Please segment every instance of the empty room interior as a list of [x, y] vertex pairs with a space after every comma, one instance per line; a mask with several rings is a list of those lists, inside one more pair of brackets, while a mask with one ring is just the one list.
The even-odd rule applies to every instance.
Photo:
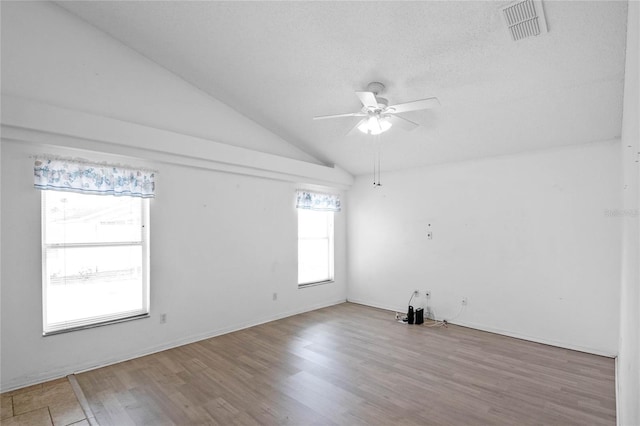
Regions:
[[640, 264], [639, 1], [299, 1], [1, 1], [0, 360], [1, 425], [497, 425], [640, 425]]

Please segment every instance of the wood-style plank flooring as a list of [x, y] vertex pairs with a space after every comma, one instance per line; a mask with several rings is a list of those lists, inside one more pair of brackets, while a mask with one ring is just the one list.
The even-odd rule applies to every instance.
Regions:
[[78, 380], [100, 425], [186, 425], [190, 424], [249, 425], [525, 425], [531, 424], [580, 425], [615, 425], [614, 361], [608, 358], [557, 348], [452, 325], [442, 328], [401, 324], [395, 321], [393, 312], [346, 303], [262, 325], [77, 375]]

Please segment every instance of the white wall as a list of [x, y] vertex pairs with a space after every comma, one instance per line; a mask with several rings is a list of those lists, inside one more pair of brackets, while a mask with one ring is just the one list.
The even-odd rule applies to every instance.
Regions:
[[3, 1], [1, 19], [2, 93], [89, 113], [123, 120], [263, 152], [315, 163], [317, 160], [161, 67], [51, 2], [35, 2]]
[[[0, 391], [4, 391], [233, 330], [346, 300], [346, 213], [336, 214], [335, 283], [298, 290], [297, 286], [297, 221], [294, 206], [295, 188], [312, 184], [339, 193], [350, 185], [351, 177], [341, 170], [323, 166], [291, 145], [52, 4], [29, 2], [2, 2], [2, 83], [1, 198], [0, 367]], [[44, 153], [143, 166], [157, 169], [157, 198], [151, 202], [151, 318], [42, 338], [42, 309], [40, 231], [40, 193], [32, 187], [33, 156]], [[159, 314], [167, 313], [167, 324], [159, 324]]]
[[[348, 241], [349, 277], [348, 300], [376, 306], [405, 311], [412, 289], [432, 291], [431, 305], [438, 317], [451, 318], [459, 311], [461, 297], [468, 297], [468, 306], [454, 322], [518, 337], [601, 354], [614, 355], [617, 351], [621, 232], [619, 219], [605, 216], [605, 210], [620, 207], [619, 141], [607, 142], [382, 174], [382, 188], [372, 188], [370, 176], [359, 176], [349, 193]], [[433, 240], [426, 240], [427, 225], [432, 224]]]
[[[336, 283], [299, 290], [296, 285], [295, 218], [292, 195], [299, 183], [334, 183], [341, 188], [349, 187], [348, 175], [314, 165], [262, 155], [246, 150], [201, 149], [207, 140], [313, 163], [313, 158], [51, 3], [2, 1], [2, 101], [11, 100], [11, 128], [0, 149], [1, 173], [1, 341], [0, 389], [5, 390], [344, 300], [347, 295], [346, 214], [349, 218], [349, 299], [402, 311], [413, 288], [432, 291], [432, 305], [441, 318], [457, 313], [459, 297], [468, 296], [469, 306], [455, 322], [544, 342], [610, 355], [617, 352], [621, 240], [621, 218], [605, 217], [605, 210], [621, 207], [619, 164], [620, 144], [612, 142], [384, 174], [382, 188], [372, 189], [369, 176], [360, 177], [336, 223]], [[148, 319], [44, 338], [41, 334], [40, 198], [31, 185], [32, 155], [44, 152], [144, 165], [158, 169], [158, 197], [152, 203], [152, 316]], [[623, 415], [637, 420], [638, 376], [638, 286], [628, 279], [623, 291], [620, 325], [620, 366], [630, 370], [618, 370]], [[225, 168], [209, 162], [221, 153], [240, 162], [244, 172]], [[180, 151], [204, 152], [210, 159], [200, 163], [180, 155]], [[625, 103], [625, 117], [637, 117], [637, 93], [634, 109]], [[292, 171], [275, 176], [265, 172], [282, 166]], [[187, 191], [180, 186], [184, 180], [202, 182]], [[426, 224], [432, 223], [434, 240], [425, 240]], [[136, 149], [114, 144], [113, 138], [123, 138]], [[623, 138], [637, 140], [637, 118], [634, 133], [623, 132]], [[168, 313], [168, 324], [159, 324], [159, 313]], [[162, 156], [152, 148], [161, 138]], [[84, 127], [71, 129], [73, 118]], [[37, 125], [30, 134], [17, 132]], [[50, 103], [52, 109], [30, 107]], [[271, 301], [271, 293], [278, 292], [278, 302]], [[626, 88], [625, 102], [634, 98]], [[629, 3], [637, 19], [637, 4]]]
[[619, 355], [617, 367], [618, 401], [618, 425], [640, 425], [640, 264], [640, 223], [639, 208], [640, 176], [637, 162], [640, 157], [639, 102], [640, 87], [639, 83], [640, 73], [638, 52], [640, 48], [640, 2], [630, 1], [628, 7], [628, 18], [623, 120], [622, 130], [623, 208], [624, 213], [620, 218], [623, 228], [622, 257], [622, 279], [620, 305], [620, 328]]
[[[162, 163], [148, 163], [133, 159], [126, 163], [147, 165], [158, 170], [157, 196], [151, 203], [151, 318], [65, 334], [42, 337], [41, 259], [40, 248], [40, 191], [33, 189], [33, 155], [44, 152], [74, 156], [78, 151], [3, 140], [2, 145], [2, 258], [1, 316], [2, 338], [1, 355], [2, 391], [8, 389], [142, 354], [315, 308], [346, 300], [345, 241], [345, 213], [336, 214], [336, 283], [297, 290], [297, 222], [294, 204], [296, 184]], [[82, 157], [104, 161], [122, 161], [121, 157], [85, 152]], [[159, 313], [167, 313], [167, 324], [159, 324]], [[278, 292], [278, 301], [272, 301], [273, 292]]]

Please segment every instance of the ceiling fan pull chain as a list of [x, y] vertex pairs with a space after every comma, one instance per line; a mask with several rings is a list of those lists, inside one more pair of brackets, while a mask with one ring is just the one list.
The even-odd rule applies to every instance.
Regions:
[[379, 140], [378, 141], [378, 154], [377, 152], [378, 160], [377, 158], [378, 166], [378, 181], [377, 186], [380, 187], [381, 185], [380, 174], [381, 176], [381, 144]]
[[373, 185], [375, 188], [376, 184], [376, 178], [377, 174], [376, 169], [377, 162], [376, 161], [376, 153], [374, 149], [373, 168]]
[[381, 136], [381, 134], [374, 135], [373, 141], [374, 168], [374, 172], [373, 173], [374, 181], [373, 183], [374, 187], [381, 187], [380, 177], [381, 171], [380, 169], [381, 165]]
[[376, 141], [379, 137], [375, 136], [373, 138], [373, 186], [376, 187], [377, 185], [377, 167], [378, 163], [377, 158]]

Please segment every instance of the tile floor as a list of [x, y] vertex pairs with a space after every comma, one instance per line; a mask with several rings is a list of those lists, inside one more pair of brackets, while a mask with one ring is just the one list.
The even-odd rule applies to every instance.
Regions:
[[33, 426], [92, 426], [97, 425], [94, 418], [87, 418], [67, 377], [0, 394], [1, 401], [0, 410], [0, 426], [28, 425]]

